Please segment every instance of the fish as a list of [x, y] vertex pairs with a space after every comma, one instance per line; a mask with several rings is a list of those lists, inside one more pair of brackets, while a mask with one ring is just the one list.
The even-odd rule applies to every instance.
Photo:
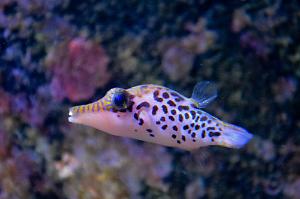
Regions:
[[94, 102], [88, 104], [71, 107], [69, 110], [68, 122], [85, 125], [113, 135], [132, 138], [169, 147], [173, 147], [191, 151], [205, 146], [216, 145], [231, 148], [241, 148], [250, 141], [253, 135], [243, 128], [223, 121], [204, 111], [203, 108], [207, 107], [217, 96], [217, 90], [216, 85], [208, 81], [196, 83], [191, 98], [186, 97], [178, 92], [169, 88], [160, 85], [148, 84], [140, 85], [126, 89], [120, 88], [112, 88], [100, 99]]

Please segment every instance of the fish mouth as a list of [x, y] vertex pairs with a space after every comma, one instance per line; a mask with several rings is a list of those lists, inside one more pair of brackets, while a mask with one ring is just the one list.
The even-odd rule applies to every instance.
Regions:
[[71, 107], [73, 108], [69, 108], [69, 110], [68, 117], [69, 115], [68, 120], [69, 122], [74, 123], [76, 122], [76, 115], [73, 110], [75, 108]]
[[68, 119], [69, 122], [74, 123], [79, 123], [80, 118], [88, 113], [95, 113], [100, 111], [101, 109], [100, 102], [98, 101], [95, 102], [83, 105], [80, 105], [69, 108]]

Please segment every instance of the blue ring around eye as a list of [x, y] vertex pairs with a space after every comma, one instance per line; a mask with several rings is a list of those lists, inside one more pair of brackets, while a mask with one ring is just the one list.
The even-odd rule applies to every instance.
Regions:
[[113, 104], [117, 107], [120, 108], [124, 108], [124, 104], [128, 103], [127, 102], [127, 97], [125, 93], [116, 93], [114, 96], [113, 100]]

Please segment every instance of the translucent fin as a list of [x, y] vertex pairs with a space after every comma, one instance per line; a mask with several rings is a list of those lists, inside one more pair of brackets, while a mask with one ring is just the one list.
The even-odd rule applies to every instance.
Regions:
[[196, 84], [193, 90], [192, 99], [199, 103], [199, 108], [201, 108], [205, 107], [214, 100], [217, 96], [217, 89], [216, 85], [208, 81], [203, 81], [205, 82], [200, 82]]
[[252, 134], [251, 134], [246, 130], [242, 128], [231, 124], [225, 123], [223, 123], [224, 132], [223, 133], [218, 139], [218, 145], [227, 147], [232, 148], [240, 148], [250, 141], [253, 136]]

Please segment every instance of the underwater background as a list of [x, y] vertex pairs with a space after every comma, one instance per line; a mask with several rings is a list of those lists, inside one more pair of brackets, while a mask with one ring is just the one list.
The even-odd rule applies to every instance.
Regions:
[[[188, 199], [211, 198], [300, 198], [300, 96], [299, 92], [300, 62], [300, 3], [296, 0], [221, 1], [205, 0], [150, 1], [87, 0], [83, 1], [69, 0], [0, 0], [0, 199], [124, 199], [129, 198]], [[163, 85], [190, 97], [195, 83], [205, 80], [215, 82], [219, 90], [219, 98], [205, 110], [223, 120], [244, 127], [256, 136], [243, 148], [238, 150], [213, 146], [198, 149], [192, 153], [134, 140], [112, 136], [87, 127], [71, 124], [67, 120], [69, 107], [94, 101], [102, 97], [110, 88], [117, 87], [127, 88], [146, 83]]]

